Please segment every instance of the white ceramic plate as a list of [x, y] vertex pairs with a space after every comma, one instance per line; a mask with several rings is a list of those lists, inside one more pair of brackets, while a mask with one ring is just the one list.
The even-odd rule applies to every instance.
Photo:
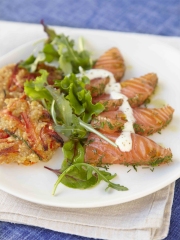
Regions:
[[[115, 46], [120, 49], [125, 59], [127, 70], [124, 79], [140, 76], [150, 72], [158, 73], [159, 79], [158, 89], [152, 99], [152, 106], [156, 107], [160, 107], [165, 103], [171, 105], [175, 110], [174, 116], [173, 120], [167, 128], [162, 131], [162, 134], [155, 134], [150, 138], [166, 147], [172, 149], [173, 155], [173, 161], [171, 164], [158, 167], [157, 166], [153, 172], [149, 169], [145, 169], [138, 167], [137, 172], [131, 167], [115, 165], [110, 167], [110, 172], [115, 173], [118, 175], [113, 181], [129, 188], [129, 191], [121, 192], [111, 189], [105, 192], [106, 184], [102, 182], [101, 184], [89, 190], [76, 190], [65, 187], [61, 184], [59, 185], [55, 196], [50, 195], [54, 184], [57, 179], [56, 175], [43, 168], [45, 165], [54, 168], [59, 168], [63, 157], [62, 156], [61, 150], [57, 151], [52, 160], [47, 163], [39, 163], [29, 167], [23, 166], [19, 166], [15, 164], [5, 165], [0, 165], [0, 189], [5, 191], [20, 198], [33, 202], [51, 206], [78, 208], [84, 208], [106, 206], [130, 201], [150, 194], [164, 187], [180, 177], [180, 153], [179, 149], [180, 137], [180, 109], [179, 105], [180, 101], [180, 70], [179, 66], [180, 60], [180, 54], [174, 49], [169, 46], [145, 37], [139, 37], [123, 34], [119, 35], [106, 32], [101, 32], [90, 30], [75, 30], [68, 33], [71, 37], [77, 39], [77, 36], [84, 36], [87, 42], [88, 47], [95, 53], [95, 57], [97, 57], [109, 48]], [[34, 47], [32, 42], [22, 46], [0, 59], [0, 67], [10, 63], [15, 63], [27, 57], [31, 54]]]

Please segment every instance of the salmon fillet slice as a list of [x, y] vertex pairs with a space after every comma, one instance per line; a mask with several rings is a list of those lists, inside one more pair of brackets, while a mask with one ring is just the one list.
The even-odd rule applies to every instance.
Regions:
[[91, 122], [91, 125], [96, 129], [97, 129], [102, 132], [108, 133], [121, 132], [123, 129], [124, 123], [126, 122], [126, 118], [125, 114], [121, 111], [106, 111], [108, 112], [103, 112], [97, 116], [94, 116]]
[[121, 84], [122, 90], [121, 88], [121, 93], [128, 97], [128, 100], [132, 108], [133, 107], [137, 107], [143, 104], [147, 98], [148, 99], [151, 96], [154, 91], [157, 84], [158, 79], [156, 74], [152, 73], [148, 73], [150, 74], [147, 74], [138, 78], [134, 78], [123, 82]]
[[92, 98], [93, 105], [94, 104], [95, 104], [99, 102], [100, 103], [105, 107], [104, 111], [111, 111], [118, 110], [121, 105], [122, 105], [123, 101], [122, 99], [111, 99], [110, 95], [108, 94], [102, 94], [102, 95], [95, 97]]
[[[104, 164], [113, 164], [136, 165], [146, 165], [155, 166], [170, 162], [172, 158], [172, 153], [170, 149], [166, 149], [157, 144], [153, 141], [143, 136], [136, 134], [131, 133], [132, 141], [132, 150], [128, 152], [122, 152], [120, 149], [113, 146], [98, 136], [92, 133], [90, 133], [87, 140], [86, 144], [85, 155], [85, 162], [91, 164], [100, 166]], [[112, 134], [103, 134], [108, 138], [115, 142], [116, 138], [120, 135], [117, 133]]]
[[172, 120], [174, 109], [170, 106], [164, 106], [166, 107], [152, 109], [142, 108], [137, 108], [133, 109], [133, 113], [136, 120], [135, 124], [134, 125], [135, 132], [141, 135], [145, 135], [144, 136], [153, 134], [153, 133], [161, 131], [161, 129], [165, 128], [170, 122]]
[[[133, 109], [133, 115], [135, 119], [134, 128], [135, 132], [138, 134], [145, 136], [150, 135], [156, 132], [159, 132], [160, 130], [168, 125], [172, 119], [173, 114], [174, 110], [171, 106], [166, 106], [158, 109], [136, 108]], [[126, 122], [126, 118], [125, 114], [121, 111], [117, 110], [119, 111], [112, 111], [104, 112], [96, 116], [92, 119], [91, 124], [94, 128], [98, 129], [103, 132], [109, 133], [120, 132], [123, 130], [124, 124]]]
[[94, 97], [98, 96], [104, 93], [105, 88], [107, 83], [109, 82], [109, 78], [97, 78], [92, 80], [91, 80], [89, 84], [86, 85], [86, 89], [90, 91], [91, 92], [91, 96]]
[[93, 67], [95, 69], [104, 69], [112, 73], [113, 73], [114, 77], [115, 77], [116, 81], [120, 81], [124, 74], [125, 70], [125, 65], [124, 60], [121, 53], [120, 53], [119, 49], [114, 47], [115, 48], [112, 48], [107, 51], [98, 59]]
[[[130, 106], [134, 108], [140, 106], [151, 96], [154, 91], [157, 84], [158, 79], [156, 74], [152, 73], [150, 73], [138, 78], [135, 78], [121, 82], [121, 93], [125, 95], [128, 99]], [[108, 94], [104, 94], [97, 96], [93, 97], [93, 103], [97, 103], [98, 102], [102, 103], [105, 107], [105, 111], [108, 111], [117, 110], [122, 103], [123, 102], [116, 99], [111, 99], [111, 96]]]

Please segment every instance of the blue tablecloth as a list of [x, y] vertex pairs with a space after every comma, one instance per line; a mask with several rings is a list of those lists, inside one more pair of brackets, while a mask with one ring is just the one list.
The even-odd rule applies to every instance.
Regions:
[[[180, 36], [180, 0], [153, 0], [149, 1], [137, 0], [138, 1], [130, 0], [129, 1], [123, 0], [110, 0], [112, 1], [104, 0], [84, 0], [55, 0], [51, 1], [41, 0], [30, 0], [26, 1], [20, 0], [0, 0], [0, 20], [34, 23], [39, 23], [42, 18], [47, 24], [52, 25], [66, 26], [82, 28], [101, 29], [128, 32], [146, 33], [169, 36]], [[1, 222], [0, 225], [0, 240], [17, 240], [34, 239], [38, 240], [43, 239], [53, 240], [57, 239], [72, 240], [87, 240], [91, 239], [52, 231], [35, 227]], [[166, 240], [171, 240], [180, 239], [180, 178], [176, 182], [174, 201], [172, 209], [172, 213], [169, 233]]]

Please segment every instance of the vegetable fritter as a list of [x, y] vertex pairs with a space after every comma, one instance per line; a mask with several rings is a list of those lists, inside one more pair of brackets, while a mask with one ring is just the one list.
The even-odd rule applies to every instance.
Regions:
[[27, 165], [35, 163], [39, 161], [47, 161], [50, 159], [57, 148], [63, 145], [63, 141], [61, 137], [53, 130], [51, 117], [41, 104], [36, 101], [27, 101], [24, 96], [20, 98], [16, 98], [6, 99], [5, 102], [6, 106], [1, 110], [0, 115], [0, 163], [7, 163], [16, 162], [19, 164], [23, 164]]

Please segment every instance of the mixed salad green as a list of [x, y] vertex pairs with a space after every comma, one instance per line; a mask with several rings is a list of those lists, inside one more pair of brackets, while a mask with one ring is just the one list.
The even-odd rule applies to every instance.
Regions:
[[32, 55], [26, 60], [21, 62], [20, 66], [25, 68], [32, 72], [36, 70], [38, 63], [42, 62], [47, 63], [51, 63], [58, 62], [58, 69], [62, 71], [63, 76], [64, 76], [62, 80], [55, 80], [53, 85], [49, 85], [47, 80], [48, 76], [48, 72], [45, 70], [40, 70], [40, 75], [34, 80], [27, 80], [24, 85], [24, 90], [27, 96], [28, 96], [32, 99], [40, 101], [43, 105], [50, 113], [54, 122], [54, 128], [56, 132], [66, 137], [66, 140], [62, 149], [64, 157], [60, 170], [55, 170], [45, 167], [58, 175], [58, 179], [54, 186], [53, 193], [54, 194], [59, 183], [61, 183], [71, 188], [86, 189], [94, 186], [102, 180], [107, 182], [107, 188], [112, 188], [120, 191], [129, 190], [125, 187], [110, 181], [117, 175], [108, 172], [106, 166], [95, 167], [84, 162], [85, 148], [85, 144], [88, 144], [87, 139], [89, 132], [93, 132], [99, 135], [111, 144], [117, 146], [98, 131], [97, 131], [89, 124], [93, 115], [98, 115], [104, 110], [104, 106], [99, 103], [93, 104], [90, 91], [85, 88], [85, 85], [89, 83], [89, 79], [85, 76], [77, 77], [75, 73], [79, 73], [79, 66], [84, 70], [91, 69], [93, 62], [89, 52], [84, 49], [83, 39], [80, 39], [79, 44], [79, 51], [75, 50], [75, 43], [63, 34], [58, 35], [43, 23], [44, 29], [48, 36], [48, 38], [45, 42], [42, 50], [36, 56]]

